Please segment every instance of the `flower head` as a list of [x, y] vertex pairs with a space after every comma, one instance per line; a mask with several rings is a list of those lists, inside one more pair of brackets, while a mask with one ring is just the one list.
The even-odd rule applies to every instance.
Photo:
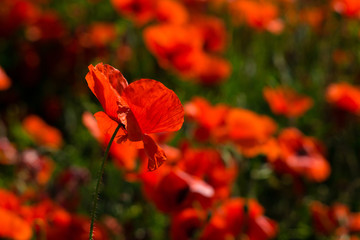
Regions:
[[123, 76], [120, 71], [109, 65], [100, 63], [95, 66], [89, 65], [89, 73], [85, 76], [89, 87], [100, 102], [104, 109], [104, 112], [97, 112], [95, 116], [103, 132], [112, 134], [117, 125], [121, 124], [123, 127], [116, 137], [118, 142], [128, 141], [138, 143], [137, 146], [143, 146], [145, 151], [149, 158], [148, 166], [149, 172], [157, 169], [166, 159], [165, 153], [148, 134], [154, 133], [169, 132], [180, 130], [184, 120], [184, 111], [180, 101], [174, 92], [165, 87], [162, 83], [149, 79], [141, 79], [130, 84], [126, 80]]
[[313, 104], [312, 99], [306, 96], [301, 95], [289, 88], [283, 87], [279, 87], [274, 89], [267, 87], [263, 90], [263, 94], [266, 100], [269, 104], [272, 111], [276, 114], [280, 114], [284, 115], [288, 117], [298, 117], [304, 114]]

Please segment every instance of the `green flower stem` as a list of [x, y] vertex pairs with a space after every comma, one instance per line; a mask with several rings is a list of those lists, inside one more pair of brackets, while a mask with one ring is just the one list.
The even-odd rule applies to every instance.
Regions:
[[93, 235], [94, 225], [95, 215], [97, 207], [99, 191], [100, 186], [102, 177], [105, 167], [105, 163], [107, 159], [110, 148], [115, 137], [121, 126], [122, 127], [124, 125], [120, 124], [119, 124], [115, 130], [107, 146], [102, 163], [101, 162], [101, 167], [98, 174], [96, 187], [94, 196], [92, 209], [91, 216], [91, 223], [90, 227], [89, 240], [93, 240]]

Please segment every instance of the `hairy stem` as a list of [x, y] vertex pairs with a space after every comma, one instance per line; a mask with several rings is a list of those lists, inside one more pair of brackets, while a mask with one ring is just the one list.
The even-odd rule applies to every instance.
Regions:
[[96, 186], [95, 191], [92, 208], [91, 217], [91, 223], [90, 227], [89, 240], [93, 240], [93, 233], [94, 227], [95, 215], [97, 207], [99, 191], [102, 177], [105, 167], [105, 163], [107, 159], [110, 148], [115, 137], [121, 126], [124, 126], [121, 124], [119, 124], [115, 130], [107, 146], [102, 163], [101, 162], [101, 167], [98, 174], [97, 178], [97, 182]]

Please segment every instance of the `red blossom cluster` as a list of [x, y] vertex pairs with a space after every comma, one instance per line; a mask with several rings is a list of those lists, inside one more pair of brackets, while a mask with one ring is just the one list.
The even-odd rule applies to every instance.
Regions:
[[[31, 239], [32, 237], [50, 239], [87, 239], [88, 235], [88, 229], [90, 225], [90, 220], [88, 217], [72, 214], [51, 200], [46, 198], [42, 199], [33, 199], [27, 196], [18, 196], [11, 192], [0, 188], [0, 194], [1, 198], [0, 203], [0, 225], [1, 223], [0, 234], [1, 237], [19, 240], [27, 239]], [[105, 228], [99, 224], [95, 233], [96, 239], [108, 239], [108, 238]], [[34, 204], [28, 205], [27, 203], [36, 200], [38, 201]]]
[[[111, 0], [106, 4], [100, 0], [77, 1], [70, 4], [47, 0], [1, 0], [0, 5], [0, 175], [0, 239], [88, 239], [91, 217], [78, 213], [87, 211], [89, 200], [84, 200], [83, 190], [91, 183], [94, 161], [106, 147], [117, 174], [105, 172], [105, 187], [115, 191], [120, 180], [129, 191], [110, 200], [107, 192], [99, 211], [121, 215], [128, 204], [139, 204], [131, 214], [161, 213], [169, 221], [162, 224], [169, 230], [168, 237], [175, 240], [245, 240], [292, 239], [291, 231], [294, 225], [308, 234], [303, 238], [360, 239], [360, 216], [358, 203], [342, 204], [357, 194], [358, 178], [348, 187], [358, 168], [358, 128], [360, 109], [360, 87], [356, 85], [360, 74], [355, 68], [360, 59], [356, 52], [360, 29], [360, 0], [300, 1], [296, 0]], [[93, 239], [151, 239], [150, 231], [131, 223], [136, 218], [125, 214], [119, 219], [109, 216], [99, 216]], [[153, 76], [162, 82], [146, 78], [128, 82], [124, 77]], [[331, 43], [312, 46], [315, 38], [325, 39]], [[332, 176], [341, 161], [346, 172]], [[110, 62], [122, 72], [108, 64], [88, 65], [95, 62]], [[258, 95], [257, 103], [251, 102], [254, 98], [246, 95]], [[95, 95], [103, 109], [92, 101]], [[284, 211], [301, 206], [290, 214]], [[84, 73], [89, 90], [82, 80]], [[312, 221], [313, 226], [301, 228]], [[320, 200], [332, 204], [326, 207]], [[297, 45], [308, 47], [297, 50]], [[140, 229], [127, 228], [127, 224]], [[185, 83], [178, 79], [199, 84]]]
[[[212, 106], [204, 99], [196, 98], [185, 106], [186, 115], [196, 123], [193, 131], [194, 137], [200, 141], [209, 141], [215, 144], [221, 144], [232, 143], [244, 155], [248, 157], [253, 157], [260, 154], [267, 156], [268, 161], [275, 170], [281, 173], [285, 173], [297, 176], [302, 176], [314, 181], [323, 181], [329, 176], [330, 170], [330, 166], [325, 158], [324, 150], [320, 143], [313, 138], [304, 136], [300, 131], [294, 128], [284, 129], [279, 133], [278, 137], [274, 136], [277, 128], [276, 123], [270, 117], [258, 115], [252, 111], [238, 108], [232, 108], [221, 105]], [[271, 106], [279, 106], [278, 102], [282, 101], [283, 107], [277, 107], [274, 112], [278, 113], [278, 109], [282, 109], [282, 113], [288, 116], [293, 114], [293, 111], [304, 111], [300, 108], [308, 108], [308, 102], [312, 103], [310, 98], [305, 99], [305, 104], [301, 104], [304, 100], [300, 99], [300, 104], [289, 101], [285, 101], [282, 93], [279, 95], [268, 96], [268, 100]], [[296, 110], [285, 105], [294, 105], [300, 109]], [[211, 113], [213, 117], [206, 115]], [[265, 91], [270, 91], [266, 88]]]
[[200, 11], [192, 12], [190, 8], [185, 4], [175, 0], [158, 0], [144, 1], [140, 0], [132, 1], [121, 1], [113, 0], [112, 3], [118, 12], [134, 21], [139, 25], [143, 25], [151, 21], [156, 23], [145, 27], [143, 31], [143, 35], [145, 43], [150, 52], [155, 56], [161, 66], [165, 69], [173, 71], [186, 79], [195, 79], [204, 84], [214, 84], [227, 79], [231, 72], [231, 64], [221, 56], [224, 53], [227, 41], [227, 34], [223, 20], [214, 16], [210, 16], [206, 15]]

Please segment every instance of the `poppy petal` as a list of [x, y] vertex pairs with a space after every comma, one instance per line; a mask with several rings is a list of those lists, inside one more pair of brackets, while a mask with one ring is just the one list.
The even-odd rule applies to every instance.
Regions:
[[102, 73], [107, 77], [112, 87], [121, 95], [124, 89], [128, 86], [128, 82], [127, 81], [124, 77], [119, 70], [107, 64], [106, 64], [98, 63], [95, 68]]
[[184, 110], [179, 99], [173, 91], [165, 87], [162, 83], [149, 79], [142, 79], [132, 83], [127, 87], [125, 88], [122, 96], [127, 103], [134, 115], [143, 133], [147, 134], [154, 133], [178, 131], [181, 127], [184, 120]]
[[[95, 112], [94, 116], [98, 124], [100, 130], [105, 137], [105, 138], [110, 139], [110, 138], [113, 134], [119, 124], [113, 120], [104, 112], [101, 111], [96, 113]], [[126, 133], [123, 128], [120, 128], [115, 138], [116, 139], [121, 139], [122, 141], [126, 140]]]
[[118, 121], [118, 112], [119, 106], [127, 105], [122, 100], [119, 93], [123, 92], [123, 87], [127, 84], [126, 80], [122, 77], [121, 73], [117, 70], [108, 65], [104, 65], [100, 63], [95, 66], [91, 65], [89, 67], [89, 72], [85, 77], [89, 87], [94, 94], [100, 102], [102, 106], [105, 111], [113, 120]]
[[145, 152], [147, 155], [149, 159], [148, 160], [148, 169], [149, 171], [153, 171], [155, 170], [163, 164], [166, 160], [166, 156], [164, 152], [155, 142], [150, 136], [146, 135], [143, 136], [144, 148]]

